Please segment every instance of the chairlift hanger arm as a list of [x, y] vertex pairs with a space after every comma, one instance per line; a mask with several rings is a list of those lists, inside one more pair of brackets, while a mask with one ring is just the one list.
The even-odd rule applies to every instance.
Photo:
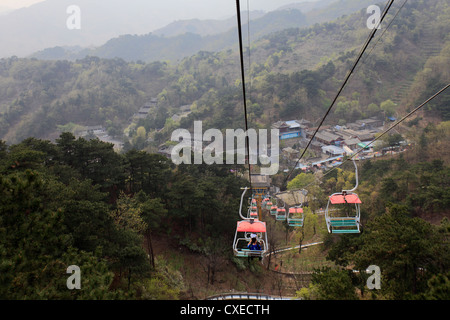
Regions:
[[343, 190], [343, 192], [350, 193], [348, 192], [352, 192], [356, 190], [358, 186], [358, 171], [357, 166], [354, 159], [352, 157], [352, 161], [355, 167], [356, 184], [355, 187], [349, 190]]
[[[347, 74], [345, 79], [333, 100], [327, 111], [320, 122], [304, 150], [293, 167], [285, 178], [281, 189], [287, 188], [287, 182], [295, 169], [297, 165], [303, 157], [310, 146], [320, 128], [330, 112], [334, 105], [350, 78], [362, 57], [372, 39], [373, 39], [376, 32], [378, 28], [373, 28], [367, 39], [364, 44], [357, 58], [352, 67]], [[394, 2], [394, 0], [389, 0], [385, 7], [385, 9], [381, 16], [379, 21], [379, 25], [381, 24], [388, 12], [390, 8]]]
[[248, 187], [245, 187], [243, 192], [241, 196], [240, 207], [239, 212], [239, 216], [240, 214], [241, 219], [245, 220], [249, 220], [249, 218], [244, 217], [242, 214], [242, 209], [243, 199], [245, 194], [248, 189]]

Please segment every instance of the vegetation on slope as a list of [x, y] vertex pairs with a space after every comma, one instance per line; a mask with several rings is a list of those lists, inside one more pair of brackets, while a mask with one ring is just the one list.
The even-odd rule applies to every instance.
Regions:
[[[131, 143], [138, 127], [143, 126], [156, 145], [167, 140], [174, 128], [190, 128], [194, 120], [203, 120], [205, 128], [243, 127], [242, 106], [238, 55], [231, 50], [220, 52], [201, 52], [174, 65], [163, 62], [145, 63], [141, 61], [129, 62], [119, 59], [108, 60], [88, 57], [75, 62], [9, 58], [1, 60], [0, 77], [0, 137], [13, 144], [30, 136], [55, 140], [59, 134], [58, 127], [74, 123], [78, 125], [104, 125], [110, 134]], [[251, 50], [251, 65], [247, 66], [249, 118], [253, 127], [269, 127], [272, 122], [282, 119], [305, 117], [314, 122], [321, 116], [330, 103], [370, 30], [366, 26], [367, 14], [363, 11], [331, 22], [302, 29], [288, 29], [265, 37], [253, 44]], [[422, 1], [409, 1], [389, 28], [374, 48], [355, 72], [329, 117], [330, 123], [338, 124], [383, 113], [387, 116], [410, 108], [442, 83], [448, 82], [448, 19], [449, 9], [445, 1], [436, 1], [432, 7]], [[158, 97], [158, 109], [149, 117], [130, 126], [130, 118], [151, 97]], [[170, 119], [182, 105], [192, 105], [192, 114], [178, 121]], [[445, 100], [439, 105], [429, 104], [436, 117], [446, 117]], [[387, 21], [393, 18], [395, 10], [387, 16]], [[381, 105], [391, 99], [397, 106], [390, 104]], [[154, 133], [164, 127], [163, 132]]]
[[[200, 269], [175, 266], [155, 254], [155, 238], [161, 235], [169, 239], [168, 252], [180, 248], [199, 261], [206, 281], [204, 293], [218, 282], [220, 267], [226, 265], [231, 289], [262, 288], [261, 281], [269, 278], [262, 268], [232, 258], [229, 248], [234, 231], [241, 192], [243, 167], [231, 174], [229, 166], [183, 165], [176, 167], [162, 156], [137, 150], [146, 147], [146, 138], [153, 137], [155, 146], [167, 140], [174, 127], [190, 128], [194, 120], [204, 120], [204, 127], [235, 128], [243, 126], [238, 56], [230, 50], [217, 53], [201, 52], [174, 65], [162, 62], [149, 63], [102, 59], [90, 57], [73, 62], [10, 58], [0, 60], [0, 136], [9, 143], [0, 142], [0, 296], [5, 298], [30, 299], [52, 298], [105, 299], [115, 298], [170, 299], [197, 297], [188, 278]], [[310, 285], [297, 293], [304, 298], [317, 299], [366, 298], [364, 273], [356, 276], [345, 268], [362, 270], [372, 263], [382, 268], [382, 290], [372, 292], [372, 298], [405, 299], [448, 299], [449, 285], [448, 224], [449, 187], [448, 120], [448, 92], [398, 128], [415, 145], [402, 157], [388, 160], [368, 161], [361, 165], [359, 193], [363, 202], [363, 233], [359, 236], [332, 236], [321, 233], [320, 220], [308, 212], [308, 220], [318, 228], [307, 229], [307, 240], [322, 238], [331, 264], [314, 272]], [[272, 122], [281, 119], [307, 117], [311, 120], [323, 115], [368, 31], [365, 27], [365, 13], [361, 13], [306, 29], [291, 29], [269, 36], [254, 44], [249, 75], [249, 119], [253, 127], [269, 127]], [[384, 116], [402, 114], [423, 101], [449, 80], [448, 3], [436, 0], [435, 7], [424, 1], [410, 1], [363, 65], [358, 69], [329, 118], [332, 123], [342, 123], [384, 112]], [[158, 107], [153, 117], [140, 121], [127, 131], [130, 144], [123, 154], [115, 154], [112, 145], [96, 140], [77, 139], [70, 133], [59, 134], [56, 129], [84, 125], [104, 124], [111, 135], [121, 136], [131, 117], [148, 98], [158, 96]], [[309, 209], [313, 211], [325, 205], [327, 195], [354, 183], [354, 174], [347, 170], [337, 170], [310, 188], [316, 199]], [[82, 278], [83, 291], [67, 291], [65, 269], [72, 263], [92, 272]], [[276, 245], [298, 243], [302, 237], [300, 232], [275, 223], [271, 228]], [[178, 122], [169, 118], [184, 104], [192, 104], [192, 113]], [[244, 283], [242, 273], [255, 269], [262, 272]], [[339, 33], [342, 47], [331, 48], [335, 42], [326, 42]], [[390, 100], [398, 89], [397, 106]], [[304, 252], [295, 257], [303, 259]]]

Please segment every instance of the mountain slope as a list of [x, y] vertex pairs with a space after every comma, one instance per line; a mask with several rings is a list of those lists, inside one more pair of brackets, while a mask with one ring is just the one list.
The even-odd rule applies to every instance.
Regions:
[[[96, 56], [103, 58], [121, 58], [127, 61], [133, 61], [140, 60], [148, 62], [169, 60], [174, 61], [190, 56], [200, 51], [219, 51], [235, 47], [236, 45], [236, 20], [234, 20], [233, 27], [228, 31], [217, 34], [202, 36], [194, 32], [189, 32], [168, 37], [160, 35], [165, 30], [143, 35], [134, 35], [128, 34], [115, 38], [111, 39], [101, 46], [96, 48], [80, 50], [78, 48], [74, 50], [61, 48], [48, 48], [31, 56], [40, 59], [45, 59], [57, 57], [60, 59], [82, 58], [87, 55]], [[296, 10], [283, 10], [268, 13], [260, 18], [252, 20], [251, 25], [251, 37], [255, 39], [272, 32], [278, 31], [287, 28], [306, 26], [306, 19], [300, 11]], [[214, 27], [214, 23], [208, 22], [209, 29]], [[186, 28], [195, 31], [197, 27], [190, 28], [188, 23]], [[243, 28], [247, 31], [247, 24], [243, 22]], [[244, 40], [246, 41], [247, 33], [244, 33]], [[180, 31], [174, 31], [175, 34]]]
[[[194, 1], [185, 6], [173, 5], [174, 1], [122, 0], [47, 0], [27, 8], [16, 10], [0, 18], [0, 44], [0, 57], [9, 57], [14, 55], [23, 57], [43, 49], [56, 46], [81, 46], [85, 47], [101, 45], [110, 39], [125, 34], [146, 34], [172, 22], [173, 20], [196, 16], [205, 19], [199, 11], [214, 12], [218, 15], [227, 15], [227, 11], [232, 11], [234, 6], [225, 2]], [[65, 24], [71, 14], [67, 12], [67, 8], [73, 4], [80, 8], [81, 30], [69, 30]]]
[[[80, 59], [89, 54], [103, 58], [121, 58], [127, 61], [133, 61], [140, 60], [148, 62], [161, 60], [166, 61], [175, 61], [192, 55], [200, 51], [211, 51], [215, 52], [232, 48], [236, 48], [236, 17], [221, 21], [201, 20], [178, 21], [149, 34], [141, 35], [135, 35], [128, 33], [116, 38], [111, 39], [102, 46], [90, 49], [48, 48], [32, 55], [39, 59]], [[246, 14], [242, 15], [243, 39], [247, 44], [248, 30], [250, 28], [250, 36], [252, 43], [266, 35], [289, 28], [301, 28], [324, 22], [333, 20], [345, 14], [349, 14], [360, 10], [373, 3], [369, 0], [329, 0], [310, 3], [302, 3], [292, 6], [286, 6], [258, 17], [262, 13], [255, 13], [248, 28]], [[215, 29], [220, 25], [219, 30]]]
[[[234, 27], [236, 24], [236, 16], [234, 16], [223, 20], [219, 20], [207, 19], [208, 20], [195, 19], [183, 20], [175, 21], [162, 28], [153, 31], [152, 34], [159, 36], [170, 37], [181, 35], [187, 33], [192, 33], [197, 34], [201, 36], [205, 36], [223, 33]], [[261, 11], [250, 11], [250, 21], [261, 17], [265, 15], [265, 12]], [[242, 15], [247, 18], [247, 12], [243, 12]]]
[[[159, 62], [149, 63], [140, 62], [132, 63], [119, 59], [108, 60], [91, 57], [73, 62], [63, 61], [42, 61], [27, 59], [3, 59], [0, 64], [0, 138], [12, 142], [31, 136], [47, 138], [57, 135], [57, 125], [64, 126], [73, 123], [80, 125], [103, 125], [121, 138], [130, 139], [136, 134], [136, 127], [130, 126], [130, 118], [149, 98], [158, 97], [158, 108], [146, 119], [133, 124], [145, 128], [156, 144], [170, 138], [170, 133], [178, 127], [190, 128], [195, 120], [204, 120], [205, 127], [226, 128], [243, 128], [239, 57], [234, 50], [216, 52], [200, 52], [173, 65]], [[269, 128], [272, 123], [281, 119], [300, 118], [317, 121], [328, 107], [369, 33], [365, 23], [367, 16], [365, 11], [331, 22], [304, 29], [288, 29], [264, 37], [254, 42], [251, 52], [251, 68], [245, 60], [249, 87], [249, 121], [252, 126]], [[404, 86], [404, 81], [412, 81], [409, 85], [415, 98], [410, 102], [400, 97], [398, 107], [388, 112], [398, 112], [399, 116], [434, 89], [426, 83], [433, 83], [435, 77], [441, 82], [448, 82], [448, 46], [450, 30], [447, 23], [450, 12], [448, 4], [443, 0], [438, 0], [433, 7], [420, 1], [409, 1], [372, 52], [366, 56], [355, 71], [328, 119], [330, 124], [344, 123], [382, 114], [381, 104], [388, 99], [392, 100], [401, 89], [406, 97], [413, 97]], [[191, 114], [178, 121], [172, 119], [183, 105], [191, 105]], [[444, 116], [445, 104], [435, 102], [435, 106], [430, 105], [437, 118]], [[433, 51], [422, 45], [424, 35]], [[387, 17], [388, 22], [397, 11], [393, 10]], [[431, 33], [424, 33], [423, 27], [427, 24]], [[120, 136], [125, 127], [127, 137]], [[153, 137], [154, 131], [165, 128]]]

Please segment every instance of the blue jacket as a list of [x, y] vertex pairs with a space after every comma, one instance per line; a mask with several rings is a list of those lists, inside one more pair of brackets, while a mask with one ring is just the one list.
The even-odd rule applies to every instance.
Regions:
[[261, 250], [261, 245], [260, 247], [259, 243], [255, 243], [257, 244], [249, 244], [248, 247], [250, 250]]

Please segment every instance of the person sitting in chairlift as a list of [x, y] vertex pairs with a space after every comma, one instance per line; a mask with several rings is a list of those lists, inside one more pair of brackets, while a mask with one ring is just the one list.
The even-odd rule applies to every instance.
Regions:
[[251, 250], [261, 250], [261, 247], [258, 241], [257, 240], [256, 235], [253, 237], [252, 238], [250, 242], [249, 241], [248, 248]]
[[[248, 249], [253, 250], [262, 250], [261, 246], [257, 240], [257, 238], [255, 234], [252, 234], [252, 236], [251, 240], [248, 245]], [[249, 259], [250, 262], [250, 259], [253, 260], [254, 256], [250, 256]], [[263, 258], [259, 257], [259, 261], [260, 260]]]
[[257, 238], [256, 234], [252, 234], [251, 239], [251, 240], [248, 245], [248, 249], [253, 250], [262, 250], [262, 248], [260, 244], [257, 240]]

